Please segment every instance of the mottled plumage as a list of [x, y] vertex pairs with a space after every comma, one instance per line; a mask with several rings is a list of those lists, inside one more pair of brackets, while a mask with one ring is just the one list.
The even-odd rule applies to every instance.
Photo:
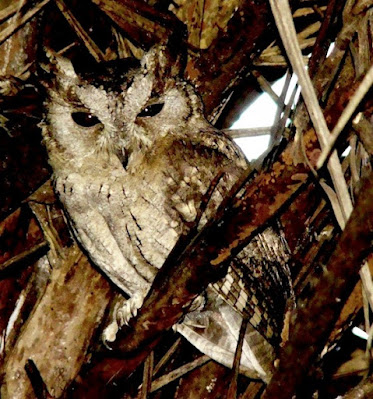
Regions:
[[[76, 73], [69, 60], [58, 57], [54, 59], [51, 68], [53, 77], [49, 83], [49, 97], [45, 104], [46, 116], [43, 126], [43, 135], [54, 177], [55, 189], [66, 211], [74, 234], [95, 264], [132, 299], [126, 303], [128, 312], [139, 306], [152, 281], [180, 236], [194, 226], [201, 203], [213, 180], [219, 181], [199, 223], [199, 229], [214, 215], [218, 206], [237, 180], [248, 167], [245, 157], [234, 142], [207, 122], [203, 115], [201, 101], [189, 84], [178, 78], [175, 66], [170, 66], [164, 50], [157, 48], [146, 54], [138, 67], [126, 71], [123, 62], [117, 70], [105, 65], [93, 73]], [[219, 312], [217, 304], [222, 298], [240, 313], [249, 315], [252, 324], [272, 343], [278, 343], [285, 303], [291, 292], [283, 243], [272, 230], [268, 229], [259, 238], [242, 251], [230, 267], [227, 277], [210, 288], [211, 308]], [[256, 370], [254, 374], [264, 378], [265, 374]], [[274, 249], [265, 248], [268, 241]], [[186, 327], [179, 330], [187, 336]], [[260, 334], [250, 330], [259, 340]], [[212, 288], [222, 296], [212, 294]], [[220, 310], [227, 307], [222, 303]]]

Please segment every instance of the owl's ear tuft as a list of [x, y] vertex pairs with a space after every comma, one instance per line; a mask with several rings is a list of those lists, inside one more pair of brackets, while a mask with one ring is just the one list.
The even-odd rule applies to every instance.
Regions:
[[145, 74], [149, 71], [154, 72], [159, 79], [164, 80], [180, 77], [182, 77], [184, 70], [184, 56], [180, 53], [176, 54], [169, 46], [163, 44], [154, 46], [144, 55], [141, 61], [141, 65]]
[[45, 57], [39, 65], [38, 76], [42, 85], [47, 88], [51, 88], [57, 85], [62, 86], [70, 85], [78, 81], [79, 79], [70, 60], [57, 54], [57, 53], [50, 49], [45, 49]]

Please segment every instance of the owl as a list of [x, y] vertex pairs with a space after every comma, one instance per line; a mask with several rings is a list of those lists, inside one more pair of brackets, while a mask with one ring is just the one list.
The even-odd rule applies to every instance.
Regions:
[[[139, 308], [154, 278], [181, 235], [193, 228], [201, 229], [216, 213], [219, 205], [249, 166], [239, 147], [226, 135], [209, 124], [204, 116], [201, 101], [191, 85], [180, 78], [180, 69], [176, 63], [171, 63], [164, 47], [158, 46], [146, 53], [140, 63], [123, 61], [96, 65], [91, 71], [74, 69], [70, 60], [52, 55], [48, 71], [50, 76], [45, 84], [48, 89], [42, 133], [52, 170], [55, 190], [64, 208], [73, 234], [96, 266], [129, 298], [121, 309], [122, 319], [126, 320]], [[208, 288], [204, 308], [193, 312], [176, 329], [203, 351], [224, 364], [232, 361], [239, 328], [239, 318], [247, 312], [253, 327], [248, 330], [247, 336], [251, 335], [266, 348], [264, 358], [270, 353], [274, 341], [278, 340], [286, 301], [292, 293], [286, 261], [276, 248], [284, 248], [277, 235], [269, 229], [245, 248], [232, 262], [226, 277]], [[254, 370], [253, 375], [266, 379], [269, 371], [256, 360], [249, 343], [242, 359], [243, 368], [247, 351], [246, 368]], [[216, 183], [203, 214], [199, 216], [199, 210], [212, 182]], [[210, 320], [204, 332], [193, 327], [205, 318]], [[221, 344], [221, 350], [218, 355], [212, 352]]]

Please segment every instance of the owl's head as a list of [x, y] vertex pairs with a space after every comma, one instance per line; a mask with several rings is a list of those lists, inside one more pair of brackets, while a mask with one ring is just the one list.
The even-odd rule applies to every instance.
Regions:
[[176, 64], [171, 64], [164, 47], [158, 46], [149, 51], [137, 65], [123, 61], [100, 64], [88, 71], [78, 71], [67, 58], [54, 55], [50, 55], [51, 63], [48, 68], [49, 78], [45, 83], [48, 91], [48, 98], [45, 105], [46, 113], [43, 128], [43, 134], [53, 168], [58, 168], [62, 161], [64, 168], [70, 161], [78, 168], [89, 159], [117, 156], [124, 166], [133, 153], [151, 148], [156, 139], [169, 134], [183, 134], [195, 124], [207, 123], [203, 119], [201, 102], [189, 84], [179, 78], [180, 70]]

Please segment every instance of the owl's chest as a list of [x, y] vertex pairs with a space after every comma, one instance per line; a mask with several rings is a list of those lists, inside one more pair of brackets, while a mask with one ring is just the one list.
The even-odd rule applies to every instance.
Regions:
[[139, 250], [135, 252], [136, 259], [142, 258], [148, 263], [157, 268], [161, 267], [167, 256], [174, 246], [180, 235], [188, 230], [195, 220], [202, 197], [205, 191], [205, 185], [198, 176], [196, 167], [188, 164], [178, 163], [178, 167], [165, 159], [164, 162], [150, 163], [143, 164], [140, 173], [128, 175], [126, 186], [129, 199], [124, 206], [126, 217], [126, 229], [131, 240]]
[[[160, 213], [164, 221], [180, 234], [191, 227], [197, 216], [200, 205], [216, 176], [224, 173], [225, 165], [211, 165], [211, 160], [186, 151], [180, 151], [173, 147], [169, 147], [164, 150], [158, 152], [156, 157], [142, 157], [141, 167], [136, 169], [136, 174], [131, 171], [128, 181], [128, 188], [134, 194], [130, 206], [139, 213], [152, 215], [152, 208], [155, 214]], [[217, 192], [225, 192], [233, 177], [227, 174], [225, 178]], [[144, 229], [153, 224], [159, 224], [158, 219], [149, 217], [144, 223]], [[212, 200], [213, 203], [220, 202], [221, 198], [217, 199], [216, 194]], [[139, 204], [143, 204], [139, 210]]]
[[227, 194], [239, 175], [239, 170], [232, 172], [229, 163], [224, 159], [206, 151], [202, 154], [181, 142], [180, 148], [174, 145], [157, 152], [157, 158], [143, 157], [136, 174], [132, 172], [128, 179], [128, 188], [134, 194], [128, 206], [129, 217], [128, 222], [128, 228], [132, 237], [141, 242], [143, 256], [157, 267], [161, 267], [165, 259], [174, 246], [181, 234], [185, 233], [197, 223], [201, 202], [209, 202], [199, 224], [199, 228], [213, 216], [222, 200]]
[[[132, 265], [154, 270], [160, 268], [180, 236], [194, 226], [202, 201], [208, 200], [208, 206], [201, 220], [200, 226], [214, 214], [219, 204], [239, 175], [232, 171], [230, 161], [211, 149], [197, 148], [183, 141], [177, 141], [168, 146], [161, 146], [148, 153], [139, 153], [137, 157], [131, 157], [125, 169], [120, 162], [110, 164], [110, 168], [96, 160], [89, 169], [89, 173], [76, 173], [60, 176], [57, 180], [57, 188], [62, 201], [77, 225], [85, 223], [84, 218], [79, 217], [89, 209], [100, 219], [104, 220], [121, 251]], [[215, 183], [211, 197], [205, 197]], [[217, 176], [222, 176], [217, 181]]]

